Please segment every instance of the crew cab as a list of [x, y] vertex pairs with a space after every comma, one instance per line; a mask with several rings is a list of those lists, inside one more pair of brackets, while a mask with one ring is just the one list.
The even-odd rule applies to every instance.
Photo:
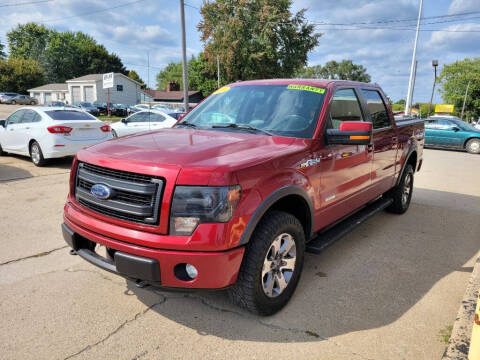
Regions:
[[[255, 313], [266, 315], [279, 311], [290, 299], [300, 279], [306, 250], [319, 251], [322, 241], [331, 241], [333, 229], [360, 221], [350, 221], [372, 207], [400, 214], [408, 209], [412, 195], [414, 175], [421, 168], [425, 126], [421, 120], [406, 120], [396, 123], [386, 96], [378, 85], [347, 81], [325, 80], [286, 79], [239, 82], [220, 88], [191, 111], [172, 128], [132, 135], [105, 142], [79, 151], [72, 165], [69, 194], [64, 209], [63, 236], [75, 253], [97, 266], [145, 285], [190, 289], [227, 289], [235, 303]], [[103, 245], [107, 251], [101, 254], [97, 245]]]

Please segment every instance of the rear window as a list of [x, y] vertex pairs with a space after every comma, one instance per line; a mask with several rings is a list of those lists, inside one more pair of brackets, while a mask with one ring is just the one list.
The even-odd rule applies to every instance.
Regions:
[[52, 111], [47, 111], [45, 112], [48, 116], [54, 120], [92, 120], [96, 119], [96, 118], [87, 113], [78, 111], [64, 110], [50, 110]]

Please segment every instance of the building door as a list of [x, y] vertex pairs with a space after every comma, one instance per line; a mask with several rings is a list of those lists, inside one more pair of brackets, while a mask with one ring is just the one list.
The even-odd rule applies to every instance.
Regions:
[[93, 102], [95, 101], [94, 96], [93, 86], [85, 86], [84, 89], [84, 96], [85, 102]]
[[72, 86], [72, 100], [71, 98], [72, 104], [73, 104], [81, 101], [81, 97], [80, 86]]
[[52, 94], [51, 93], [47, 93], [47, 92], [43, 95], [45, 95], [45, 104], [47, 104], [51, 102], [52, 98]]

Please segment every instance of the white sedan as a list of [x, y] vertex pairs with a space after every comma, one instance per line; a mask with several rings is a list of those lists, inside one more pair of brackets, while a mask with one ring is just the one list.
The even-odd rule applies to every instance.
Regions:
[[91, 115], [78, 109], [53, 107], [31, 107], [18, 109], [5, 120], [0, 120], [0, 155], [5, 152], [29, 156], [37, 167], [45, 164], [47, 159], [56, 158], [75, 155], [78, 150], [86, 147], [112, 138], [111, 127]]
[[153, 110], [143, 111], [135, 113], [128, 117], [112, 124], [111, 127], [113, 136], [116, 137], [123, 136], [145, 131], [149, 131], [172, 127], [176, 124], [177, 120], [161, 111], [151, 109]]

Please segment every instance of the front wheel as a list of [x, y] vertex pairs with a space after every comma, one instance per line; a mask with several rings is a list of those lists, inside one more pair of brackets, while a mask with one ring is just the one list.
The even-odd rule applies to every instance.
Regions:
[[6, 155], [6, 154], [3, 150], [0, 144], [0, 156]]
[[305, 236], [303, 228], [298, 219], [292, 215], [281, 211], [270, 211], [259, 223], [246, 247], [244, 257], [236, 283], [230, 288], [229, 293], [231, 300], [236, 304], [254, 313], [262, 315], [270, 315], [275, 313], [285, 306], [293, 294], [299, 281], [303, 266], [305, 246]]
[[111, 131], [112, 133], [113, 138], [118, 138], [118, 135], [116, 131], [112, 129]]
[[29, 104], [33, 105], [37, 104], [33, 101]]
[[30, 150], [31, 159], [35, 166], [39, 166], [40, 167], [46, 164], [46, 160], [44, 159], [42, 151], [38, 142], [34, 141], [31, 145]]
[[392, 198], [393, 202], [386, 210], [393, 213], [400, 214], [405, 213], [408, 209], [411, 199], [413, 192], [414, 173], [413, 168], [410, 164], [407, 164], [401, 176], [399, 184], [389, 191], [390, 192], [386, 195]]
[[14, 101], [13, 99], [11, 102], [12, 105], [15, 105], [16, 103], [15, 99]]
[[480, 152], [480, 139], [472, 139], [467, 142], [466, 147], [467, 152], [474, 154], [479, 154]]

